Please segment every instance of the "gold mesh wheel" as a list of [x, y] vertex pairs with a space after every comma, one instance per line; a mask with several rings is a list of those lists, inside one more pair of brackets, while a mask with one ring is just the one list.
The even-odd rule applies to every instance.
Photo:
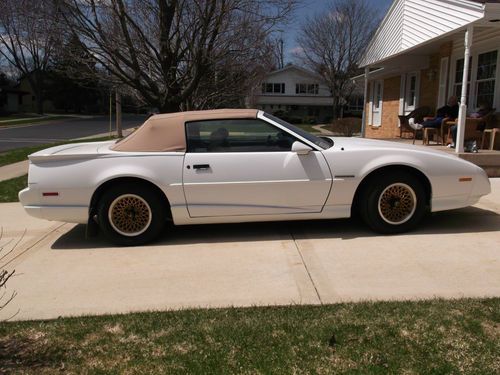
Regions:
[[411, 218], [415, 212], [417, 205], [417, 200], [415, 192], [409, 185], [402, 183], [394, 183], [394, 184], [387, 186], [380, 195], [378, 202], [378, 209], [380, 215], [384, 221], [392, 225], [399, 225], [404, 223], [411, 219]]
[[116, 232], [122, 235], [130, 237], [137, 236], [145, 232], [150, 226], [152, 219], [152, 214], [151, 209], [146, 200], [139, 196], [134, 194], [125, 194], [116, 198], [111, 204], [108, 211], [108, 216], [110, 224]]

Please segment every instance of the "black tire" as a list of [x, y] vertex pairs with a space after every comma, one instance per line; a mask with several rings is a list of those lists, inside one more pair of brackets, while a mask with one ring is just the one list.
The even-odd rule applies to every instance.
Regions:
[[384, 234], [394, 234], [408, 231], [416, 227], [426, 213], [427, 206], [425, 190], [421, 181], [413, 175], [404, 172], [376, 176], [370, 180], [360, 195], [359, 208], [359, 212], [362, 218], [367, 225], [376, 232]]
[[152, 241], [158, 237], [163, 231], [165, 227], [168, 215], [168, 207], [163, 198], [160, 194], [149, 187], [141, 184], [129, 183], [113, 186], [104, 192], [98, 203], [97, 214], [99, 226], [107, 238], [112, 242], [120, 246], [132, 246], [141, 245]]

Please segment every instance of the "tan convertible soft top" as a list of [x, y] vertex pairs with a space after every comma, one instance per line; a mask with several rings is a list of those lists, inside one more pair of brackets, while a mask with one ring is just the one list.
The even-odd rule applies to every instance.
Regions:
[[144, 152], [186, 151], [185, 122], [208, 120], [229, 119], [256, 118], [258, 110], [254, 109], [222, 109], [220, 110], [212, 110], [183, 112], [155, 115], [151, 117], [137, 130], [122, 141], [112, 146], [111, 149], [115, 151]]

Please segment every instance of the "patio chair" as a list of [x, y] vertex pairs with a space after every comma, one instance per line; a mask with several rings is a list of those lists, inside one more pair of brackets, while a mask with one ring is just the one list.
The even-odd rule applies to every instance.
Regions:
[[493, 128], [489, 129], [484, 129], [481, 144], [481, 149], [484, 149], [484, 143], [486, 139], [486, 135], [489, 134], [489, 145], [488, 149], [490, 150], [494, 150], [495, 148], [495, 144], [496, 134], [500, 132], [500, 128]]
[[416, 123], [420, 123], [423, 121], [424, 117], [429, 116], [432, 112], [430, 108], [426, 106], [424, 106], [415, 109], [407, 115], [400, 115], [398, 116], [400, 123], [400, 138], [403, 138], [403, 134], [404, 132], [413, 134], [413, 145], [415, 142], [417, 132], [423, 129], [415, 129], [409, 125], [409, 119], [414, 118]]
[[[441, 126], [437, 128], [423, 128], [424, 133], [423, 138], [423, 144], [430, 145], [430, 136], [436, 135], [436, 144], [439, 144], [439, 138], [444, 147], [447, 143], [447, 137], [444, 136], [447, 134], [450, 127], [455, 124], [455, 120], [450, 120], [450, 118], [444, 118], [441, 123]], [[428, 118], [424, 118], [424, 121], [434, 118], [430, 117]]]
[[[472, 141], [476, 141], [478, 145], [481, 144], [481, 149], [483, 146], [484, 134], [484, 130], [493, 128], [494, 115], [496, 110], [492, 108], [492, 110], [482, 117], [476, 118], [466, 117], [464, 136], [464, 142]], [[452, 138], [451, 133], [451, 126], [449, 126], [448, 131], [448, 139], [451, 143]], [[457, 125], [457, 119], [451, 124], [453, 125]], [[447, 123], [450, 124], [450, 122]]]
[[481, 149], [484, 149], [484, 143], [488, 134], [489, 136], [489, 150], [495, 150], [495, 142], [496, 134], [500, 132], [500, 126], [499, 121], [500, 117], [500, 113], [494, 111], [493, 109], [490, 115], [485, 124], [485, 128], [483, 131], [481, 142]]

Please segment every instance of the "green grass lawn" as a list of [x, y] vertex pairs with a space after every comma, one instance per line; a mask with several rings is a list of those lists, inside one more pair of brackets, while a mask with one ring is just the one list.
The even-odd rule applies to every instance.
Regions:
[[0, 203], [13, 202], [18, 202], [18, 192], [26, 187], [27, 187], [27, 183], [28, 175], [23, 176], [3, 181], [0, 181]]
[[57, 319], [50, 321], [13, 322], [0, 323], [0, 373], [42, 374], [63, 373], [122, 374], [392, 374], [498, 374], [500, 370], [500, 298], [490, 299], [466, 299], [450, 301], [437, 300], [420, 302], [389, 302], [307, 306], [197, 310], [129, 314], [125, 315]]
[[57, 143], [48, 144], [26, 147], [16, 149], [5, 152], [0, 154], [0, 167], [9, 164], [15, 163], [20, 161], [27, 160], [29, 154], [42, 150], [46, 148], [58, 145], [73, 143], [86, 142], [91, 142], [104, 141], [108, 140], [115, 139], [114, 137], [101, 137], [99, 138], [95, 138], [84, 140], [79, 140], [65, 141]]

